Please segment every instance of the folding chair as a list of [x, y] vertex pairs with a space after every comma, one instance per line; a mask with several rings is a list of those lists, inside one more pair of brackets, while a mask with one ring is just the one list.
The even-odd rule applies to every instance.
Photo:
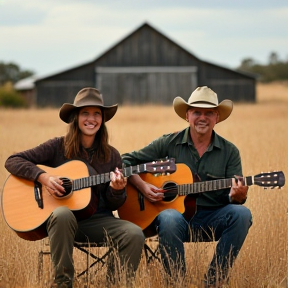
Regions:
[[[90, 279], [90, 269], [97, 264], [99, 265], [96, 271], [93, 270], [93, 273], [97, 273], [99, 271], [103, 268], [107, 261], [108, 256], [113, 252], [113, 248], [111, 247], [100, 246], [95, 243], [86, 243], [74, 242], [74, 248], [82, 252], [86, 255], [86, 264], [84, 269], [80, 272], [76, 272], [75, 278], [79, 278], [85, 275], [85, 287], [89, 287]], [[160, 254], [159, 249], [158, 236], [151, 237], [146, 237], [144, 247], [144, 252], [147, 264], [151, 263], [154, 260], [160, 261]], [[49, 238], [42, 239], [42, 246], [39, 252], [38, 257], [38, 279], [43, 282], [44, 278], [44, 255], [51, 255], [50, 249]], [[93, 248], [107, 248], [105, 252], [104, 251], [100, 254], [93, 253]]]
[[159, 242], [158, 236], [152, 236], [154, 237], [149, 237], [145, 239], [144, 250], [146, 261], [148, 265], [151, 261], [156, 260], [160, 262], [161, 261], [160, 259]]
[[[89, 280], [90, 276], [89, 269], [98, 264], [100, 265], [98, 269], [99, 269], [98, 272], [106, 263], [107, 259], [109, 255], [113, 250], [113, 248], [112, 247], [108, 247], [100, 246], [95, 243], [86, 243], [74, 242], [74, 248], [75, 248], [82, 252], [86, 255], [86, 264], [85, 268], [82, 272], [78, 272], [75, 276], [77, 278], [86, 275], [86, 280], [85, 278], [86, 286], [87, 287], [89, 287], [90, 279]], [[44, 257], [45, 255], [49, 255], [51, 254], [50, 250], [49, 239], [45, 238], [43, 241], [41, 249], [39, 252], [38, 257], [38, 279], [42, 279], [43, 275], [44, 261]], [[107, 252], [106, 250], [103, 255], [92, 253], [92, 248], [107, 248]]]
[[[74, 242], [74, 247], [86, 254], [86, 269], [76, 275], [77, 278], [80, 277], [85, 274], [89, 277], [89, 269], [96, 265], [96, 264], [100, 264], [101, 265], [100, 270], [106, 263], [106, 259], [110, 254], [113, 250], [113, 248], [111, 247], [107, 247], [107, 251], [102, 255], [98, 256], [91, 252], [91, 248], [105, 248], [102, 246], [100, 246], [95, 243], [86, 243]], [[93, 260], [93, 261], [90, 265], [90, 256]]]
[[[41, 246], [40, 250], [38, 254], [38, 277], [39, 281], [44, 281], [46, 277], [44, 277], [44, 266], [45, 258], [47, 258], [43, 256], [48, 255], [50, 255], [50, 247], [48, 238], [46, 238], [41, 241]], [[46, 270], [45, 272], [48, 273], [50, 272]]]

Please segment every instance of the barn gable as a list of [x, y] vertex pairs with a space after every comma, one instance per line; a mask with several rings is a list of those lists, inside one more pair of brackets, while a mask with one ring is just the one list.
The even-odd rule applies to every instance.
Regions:
[[187, 66], [191, 64], [195, 64], [199, 62], [197, 58], [154, 28], [147, 23], [145, 23], [114, 46], [96, 60], [99, 66], [162, 66]]
[[186, 99], [197, 86], [207, 85], [218, 93], [219, 98], [229, 98], [235, 101], [255, 101], [255, 78], [208, 62], [202, 61], [154, 28], [149, 23], [145, 23], [94, 60], [88, 63], [36, 81], [37, 95], [37, 106], [54, 106], [58, 107], [65, 102], [72, 102], [77, 92], [83, 87], [90, 86], [98, 88], [104, 96], [105, 104], [154, 104], [171, 105], [174, 98], [179, 95]]

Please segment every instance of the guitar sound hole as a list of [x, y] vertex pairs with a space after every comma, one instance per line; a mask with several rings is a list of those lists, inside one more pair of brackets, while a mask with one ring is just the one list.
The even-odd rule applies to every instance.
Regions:
[[67, 197], [72, 191], [72, 182], [69, 178], [61, 177], [60, 178], [63, 182], [62, 187], [64, 187], [65, 191], [65, 192], [62, 197]]
[[172, 182], [170, 182], [166, 183], [163, 187], [164, 191], [165, 189], [163, 201], [168, 202], [169, 202], [175, 199], [177, 195], [177, 186], [176, 184]]

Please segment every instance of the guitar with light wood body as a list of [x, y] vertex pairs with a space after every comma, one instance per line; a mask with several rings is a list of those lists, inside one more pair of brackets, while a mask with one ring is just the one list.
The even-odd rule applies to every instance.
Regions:
[[[37, 165], [43, 170], [53, 175], [62, 175], [63, 187], [65, 188], [66, 194], [62, 197], [56, 197], [51, 195], [45, 188], [41, 188], [38, 184], [13, 175], [9, 175], [4, 184], [2, 195], [1, 207], [4, 218], [9, 227], [16, 232], [19, 237], [28, 240], [39, 240], [47, 236], [45, 224], [53, 211], [60, 206], [67, 206], [75, 215], [78, 221], [89, 217], [95, 213], [94, 205], [91, 205], [91, 187], [110, 181], [110, 172], [102, 174], [93, 175], [89, 175], [88, 167], [83, 161], [73, 160], [55, 168], [42, 165]], [[126, 167], [121, 170], [124, 176], [128, 177], [134, 174], [145, 173], [173, 173], [176, 168], [175, 159], [168, 159], [161, 161], [156, 161], [135, 166]]]

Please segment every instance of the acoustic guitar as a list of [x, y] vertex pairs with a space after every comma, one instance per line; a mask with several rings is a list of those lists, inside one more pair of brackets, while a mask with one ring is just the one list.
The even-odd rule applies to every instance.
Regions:
[[[63, 175], [61, 178], [66, 192], [64, 196], [60, 197], [52, 196], [43, 186], [43, 189], [36, 183], [17, 177], [13, 175], [9, 175], [4, 184], [2, 196], [1, 206], [4, 218], [9, 227], [16, 232], [19, 237], [28, 240], [39, 240], [47, 236], [45, 227], [45, 223], [55, 208], [62, 206], [67, 206], [75, 215], [78, 220], [84, 219], [90, 217], [95, 211], [91, 204], [91, 187], [97, 185], [110, 181], [110, 172], [102, 174], [93, 175], [89, 176], [88, 167], [84, 162], [77, 160], [73, 160], [55, 168], [42, 165], [37, 165], [43, 170], [53, 175]], [[145, 173], [162, 174], [175, 172], [176, 166], [174, 158], [123, 168], [122, 173], [126, 178], [134, 174]]]
[[[232, 178], [198, 182], [193, 183], [193, 176], [188, 166], [184, 164], [176, 164], [176, 172], [170, 175], [157, 176], [157, 177], [147, 174], [140, 174], [139, 176], [146, 182], [163, 189], [164, 194], [164, 198], [162, 201], [154, 202], [153, 203], [148, 200], [132, 185], [128, 181], [127, 188], [127, 198], [125, 202], [118, 210], [119, 217], [123, 219], [128, 220], [138, 225], [144, 230], [149, 226], [160, 212], [166, 209], [175, 209], [184, 215], [185, 219], [191, 219], [196, 211], [196, 199], [198, 194], [205, 192], [228, 188], [232, 187]], [[257, 185], [266, 188], [279, 188], [285, 185], [285, 177], [282, 171], [277, 172], [263, 173], [253, 176], [243, 177], [244, 185]]]

